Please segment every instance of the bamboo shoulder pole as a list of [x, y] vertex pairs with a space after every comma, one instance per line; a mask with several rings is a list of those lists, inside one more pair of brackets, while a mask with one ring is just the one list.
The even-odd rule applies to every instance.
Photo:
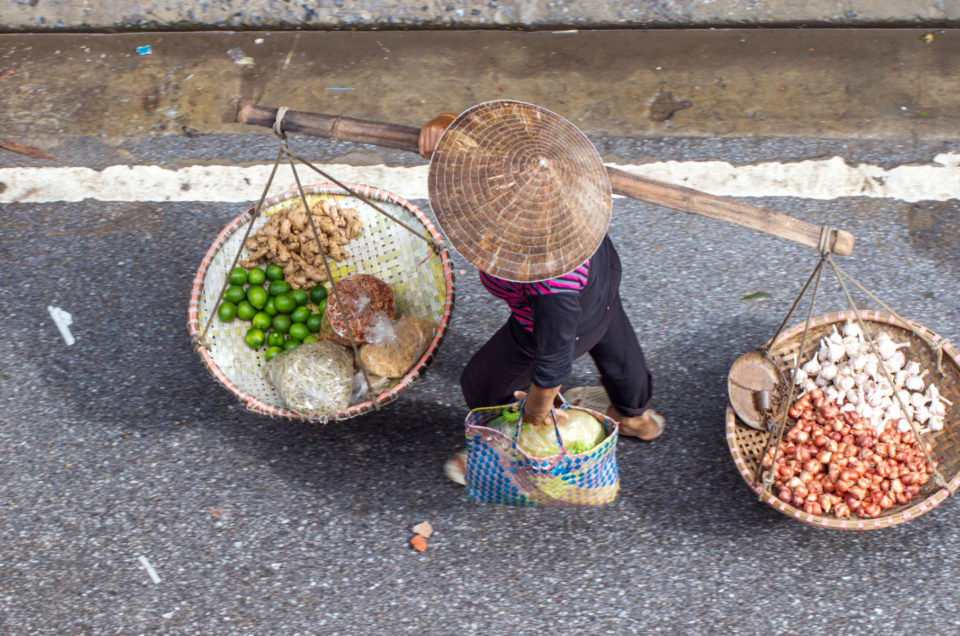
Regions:
[[[815, 248], [821, 245], [821, 227], [786, 215], [732, 199], [643, 177], [606, 165], [613, 193], [685, 212], [736, 224]], [[281, 126], [283, 131], [341, 140], [379, 145], [418, 153], [419, 128], [301, 111], [287, 110]], [[243, 102], [238, 107], [237, 122], [273, 128], [278, 109]], [[854, 236], [845, 230], [833, 229], [829, 236], [823, 237], [827, 251], [843, 256], [850, 256], [854, 246]]]

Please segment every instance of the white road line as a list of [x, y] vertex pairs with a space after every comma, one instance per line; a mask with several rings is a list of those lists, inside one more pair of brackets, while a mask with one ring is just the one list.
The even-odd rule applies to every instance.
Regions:
[[[902, 165], [887, 169], [876, 165], [846, 163], [841, 157], [793, 162], [765, 162], [747, 165], [735, 165], [721, 161], [670, 161], [617, 167], [651, 178], [686, 186], [714, 194], [735, 197], [794, 197], [826, 200], [847, 197], [887, 198], [908, 201], [960, 199], [960, 152], [936, 155], [930, 163]], [[246, 202], [258, 200], [273, 164], [243, 167], [220, 165], [193, 166], [177, 169], [149, 166], [114, 165], [101, 170], [77, 167], [0, 168], [0, 203], [20, 202], [37, 203], [90, 200], [109, 201], [200, 201]], [[427, 167], [352, 166], [339, 164], [317, 164], [320, 168], [344, 182], [374, 185], [409, 199], [427, 199]], [[278, 173], [271, 193], [295, 188], [295, 182], [289, 168], [285, 166]], [[299, 171], [303, 183], [315, 183], [325, 180], [307, 167]]]

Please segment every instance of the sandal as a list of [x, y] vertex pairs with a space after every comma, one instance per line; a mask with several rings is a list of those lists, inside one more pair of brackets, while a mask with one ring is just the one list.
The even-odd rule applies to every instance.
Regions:
[[[651, 441], [661, 435], [665, 429], [666, 423], [664, 416], [652, 409], [647, 409], [641, 416], [625, 417], [621, 415], [613, 408], [603, 386], [585, 386], [572, 388], [562, 393], [571, 405], [580, 406], [602, 413], [620, 422], [620, 435], [626, 437], [634, 437], [643, 441]], [[640, 421], [649, 418], [656, 424], [657, 433], [653, 437], [645, 438], [636, 434], [636, 430], [644, 423]]]
[[446, 476], [451, 480], [461, 486], [466, 486], [465, 474], [467, 457], [467, 452], [464, 448], [463, 450], [458, 451], [445, 462], [443, 469]]

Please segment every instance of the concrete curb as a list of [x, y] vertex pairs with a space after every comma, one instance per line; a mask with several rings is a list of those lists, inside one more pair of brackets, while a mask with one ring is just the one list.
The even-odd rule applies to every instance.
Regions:
[[619, 1], [615, 0], [533, 2], [529, 0], [371, 0], [360, 2], [337, 0], [320, 3], [298, 0], [279, 2], [271, 0], [214, 0], [197, 3], [180, 0], [169, 2], [136, 2], [129, 0], [106, 0], [96, 3], [85, 0], [12, 0], [0, 17], [0, 31], [11, 32], [222, 30], [376, 30], [399, 29], [477, 29], [504, 28], [529, 30], [619, 28], [846, 27], [911, 27], [944, 28], [960, 26], [960, 3], [929, 0], [907, 3], [894, 0], [857, 0], [841, 3], [830, 0], [774, 0], [762, 3], [722, 0], [703, 2], [696, 0]]

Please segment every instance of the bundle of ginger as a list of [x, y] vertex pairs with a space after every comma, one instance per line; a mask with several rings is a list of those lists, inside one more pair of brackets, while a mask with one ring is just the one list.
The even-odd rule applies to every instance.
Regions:
[[[306, 289], [326, 281], [327, 275], [319, 249], [305, 209], [302, 203], [295, 207], [275, 213], [255, 234], [247, 239], [245, 245], [252, 253], [240, 264], [249, 269], [266, 262], [280, 265], [284, 272], [284, 279], [294, 288]], [[361, 225], [357, 211], [352, 208], [342, 208], [330, 200], [324, 199], [312, 205], [311, 213], [324, 252], [331, 258], [339, 262], [348, 254], [343, 246], [360, 234]]]

